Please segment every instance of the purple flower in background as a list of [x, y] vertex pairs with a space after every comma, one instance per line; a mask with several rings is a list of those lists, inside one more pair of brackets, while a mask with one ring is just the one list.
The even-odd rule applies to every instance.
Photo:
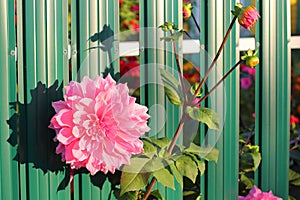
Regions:
[[251, 77], [244, 77], [246, 78], [242, 78], [240, 79], [241, 85], [241, 86], [243, 89], [247, 89], [252, 85], [252, 81]]
[[258, 189], [255, 185], [250, 191], [248, 195], [244, 197], [240, 196], [239, 195], [238, 200], [282, 200], [282, 198], [277, 197], [273, 195], [272, 191], [266, 192], [262, 192], [259, 188]]

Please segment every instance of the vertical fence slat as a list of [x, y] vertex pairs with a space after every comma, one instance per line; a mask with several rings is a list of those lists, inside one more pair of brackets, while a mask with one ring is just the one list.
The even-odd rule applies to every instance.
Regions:
[[[26, 131], [21, 133], [22, 135], [26, 134], [26, 137], [22, 137], [21, 143], [25, 145], [27, 150], [25, 158], [25, 163], [21, 164], [20, 171], [22, 198], [41, 199], [68, 199], [69, 195], [68, 190], [57, 192], [58, 185], [63, 180], [64, 174], [58, 175], [48, 169], [44, 172], [39, 168], [34, 168], [35, 162], [46, 162], [49, 155], [45, 155], [39, 149], [41, 139], [48, 136], [42, 134], [50, 134], [50, 131], [42, 132], [37, 132], [44, 128], [40, 121], [44, 116], [40, 113], [41, 109], [39, 101], [48, 99], [50, 97], [36, 96], [31, 97], [31, 90], [36, 89], [39, 81], [48, 88], [57, 80], [59, 85], [64, 81], [68, 81], [68, 59], [63, 50], [67, 48], [67, 2], [62, 3], [39, 1], [37, 2], [32, 0], [27, 2], [18, 1], [18, 37], [19, 57], [18, 61], [19, 94], [19, 99], [20, 103], [24, 103], [26, 119], [23, 123], [27, 123], [26, 127]], [[50, 148], [50, 144], [44, 144], [46, 149]], [[31, 102], [34, 98], [36, 102]]]
[[[109, 27], [113, 31], [115, 35], [119, 32], [119, 1], [115, 0], [111, 1], [105, 0], [101, 1], [93, 0], [89, 0], [85, 1], [71, 1], [71, 40], [72, 52], [77, 51], [77, 53], [72, 55], [72, 80], [80, 81], [83, 76], [86, 75], [93, 79], [97, 75], [102, 76], [102, 72], [104, 72], [105, 68], [110, 66], [109, 52], [111, 54], [115, 72], [119, 71], [118, 41], [114, 42], [112, 50], [108, 51], [103, 51], [103, 50], [98, 47], [103, 45], [100, 41], [100, 38], [98, 42], [92, 42], [89, 38], [95, 34], [100, 32]], [[103, 184], [102, 191], [91, 183], [89, 174], [83, 174], [75, 177], [75, 199], [108, 199], [110, 189], [111, 189], [110, 183], [107, 181]], [[93, 50], [88, 48], [99, 46]]]
[[11, 146], [7, 141], [9, 137], [11, 132], [8, 127], [7, 120], [12, 116], [13, 112], [10, 108], [9, 102], [16, 102], [16, 72], [15, 57], [9, 53], [15, 48], [15, 42], [14, 11], [14, 1], [3, 0], [0, 4], [1, 13], [0, 16], [0, 24], [1, 28], [0, 37], [0, 43], [1, 47], [0, 52], [0, 62], [2, 71], [0, 77], [1, 86], [0, 89], [1, 94], [0, 101], [2, 106], [0, 118], [0, 129], [1, 133], [0, 138], [0, 156], [1, 158], [0, 175], [1, 184], [0, 189], [0, 199], [16, 199], [19, 197], [18, 182], [18, 167], [17, 162], [13, 160], [16, 153], [16, 148]]
[[[26, 40], [26, 45], [24, 51], [24, 56], [26, 60], [23, 64], [24, 64], [24, 82], [22, 86], [24, 87], [24, 104], [27, 105], [31, 102], [30, 91], [31, 89], [35, 88], [37, 82], [36, 77], [35, 58], [36, 60], [35, 47], [36, 38], [35, 19], [35, 3], [32, 1], [26, 1], [24, 7], [25, 10], [24, 17], [25, 22], [23, 28], [25, 28], [23, 34], [25, 35], [23, 40]], [[26, 174], [22, 176], [26, 178], [26, 188], [24, 188], [27, 192], [27, 198], [38, 199], [39, 195], [37, 176], [37, 170], [33, 168], [33, 163], [26, 163]], [[25, 141], [22, 141], [29, 151], [25, 152], [27, 160], [29, 156], [36, 156], [36, 151], [32, 149], [37, 145], [34, 143], [36, 138], [33, 138], [31, 131], [36, 129], [36, 122], [32, 122], [31, 126], [26, 125], [26, 137]], [[33, 118], [30, 115], [37, 112], [32, 109], [29, 114], [27, 110], [25, 110], [26, 119], [28, 120]]]
[[[207, 34], [207, 46], [209, 58], [207, 63], [208, 67], [212, 61], [211, 60], [214, 56], [218, 49], [218, 46], [221, 42], [223, 35], [223, 16], [222, 12], [223, 2], [217, 1], [209, 1], [207, 6], [208, 8], [207, 13], [208, 11]], [[222, 152], [223, 142], [220, 137], [217, 143], [216, 148], [220, 150], [217, 166], [215, 163], [209, 162], [207, 165], [207, 172], [206, 170], [207, 182], [206, 181], [207, 190], [206, 199], [222, 199], [221, 196], [223, 193], [223, 187], [222, 183], [223, 177], [222, 173], [223, 157]], [[209, 78], [207, 82], [207, 86], [212, 87], [216, 80], [217, 77], [216, 70], [211, 72]], [[211, 134], [208, 133], [208, 143], [213, 145], [217, 139], [217, 135]], [[222, 53], [219, 60], [216, 64], [215, 68], [221, 69], [222, 63]], [[217, 100], [214, 92], [210, 97], [210, 102], [216, 104]], [[217, 112], [218, 107], [211, 107], [211, 104], [208, 105]]]
[[[69, 80], [69, 73], [68, 50], [68, 1], [61, 1], [58, 0], [54, 1], [47, 1], [47, 34], [48, 32], [47, 41], [47, 83], [48, 87], [58, 80], [58, 86], [67, 84]], [[70, 199], [69, 185], [65, 190], [57, 192], [57, 188], [65, 176], [64, 172], [59, 172], [58, 174], [50, 173], [48, 174], [49, 199], [62, 199], [66, 200]]]
[[[237, 72], [232, 73], [230, 77], [227, 78], [223, 85], [219, 85], [219, 90], [211, 94], [209, 107], [217, 111], [224, 123], [224, 125], [222, 133], [209, 134], [208, 138], [209, 142], [216, 142], [216, 148], [220, 151], [217, 165], [209, 161], [206, 176], [206, 180], [205, 185], [206, 189], [204, 199], [230, 199], [238, 195], [238, 141], [239, 127], [238, 120], [239, 108], [238, 69]], [[230, 3], [217, 1], [208, 1], [207, 4], [207, 18], [205, 22], [207, 24], [205, 32], [206, 44], [208, 51], [208, 66], [209, 66], [219, 47], [233, 17], [230, 11], [234, 8], [235, 2]], [[216, 82], [235, 64], [237, 55], [236, 47], [237, 37], [236, 29], [234, 27], [218, 60], [215, 67], [215, 71], [210, 74], [207, 84], [210, 89]]]
[[[202, 33], [200, 33], [200, 45], [201, 51], [207, 52], [206, 51], [207, 47], [207, 43], [206, 39], [208, 34], [207, 33], [207, 25], [208, 25], [206, 21], [207, 19], [207, 10], [208, 4], [207, 6], [206, 0], [201, 0], [200, 3], [200, 30], [202, 30]], [[206, 197], [206, 173], [200, 177], [200, 186], [201, 198], [205, 199]], [[205, 72], [205, 67], [207, 64], [206, 56], [205, 53], [201, 55], [200, 56], [200, 70], [199, 68], [200, 74], [200, 78], [204, 76]], [[203, 138], [205, 138], [205, 126], [200, 124], [200, 129], [199, 127], [200, 135], [200, 145], [202, 142]], [[204, 106], [205, 102], [203, 102], [201, 106]]]
[[[158, 0], [156, 1], [140, 1], [140, 13], [144, 13], [140, 17], [140, 25], [142, 29], [140, 36], [140, 48], [144, 49], [140, 54], [141, 85], [143, 86], [141, 89], [141, 103], [147, 105], [150, 110], [152, 106], [158, 105], [165, 108], [165, 116], [161, 115], [160, 112], [154, 112], [150, 113], [151, 117], [150, 122], [150, 126], [153, 131], [150, 136], [161, 137], [167, 136], [171, 139], [177, 127], [180, 115], [180, 109], [173, 105], [166, 99], [162, 85], [158, 85], [160, 76], [159, 75], [159, 66], [164, 68], [175, 75], [176, 68], [172, 46], [171, 44], [165, 44], [164, 41], [160, 41], [160, 37], [164, 35], [162, 30], [158, 29], [158, 26], [162, 25], [165, 21], [173, 22], [179, 25], [179, 28], [182, 28], [182, 1], [171, 1], [167, 0], [163, 1]], [[176, 184], [176, 192], [170, 189], [165, 188], [161, 184], [157, 184], [155, 188], [160, 189], [163, 196], [167, 199], [175, 199], [182, 195], [180, 185]], [[161, 130], [158, 130], [162, 120], [165, 120], [165, 128]], [[180, 43], [178, 43], [177, 49], [180, 49]], [[182, 142], [181, 138], [178, 142]], [[182, 63], [182, 56], [181, 59], [181, 65]], [[149, 83], [155, 83], [153, 84], [147, 84]]]
[[[276, 33], [278, 33], [277, 38], [276, 58], [277, 67], [278, 71], [276, 79], [277, 80], [277, 103], [276, 107], [278, 112], [278, 116], [276, 122], [277, 135], [276, 160], [276, 193], [284, 199], [288, 198], [288, 190], [289, 184], [288, 180], [289, 158], [289, 133], [290, 126], [289, 122], [290, 112], [290, 104], [291, 88], [290, 90], [291, 82], [291, 51], [289, 42], [290, 40], [290, 0], [284, 1], [277, 0], [276, 15], [277, 28]], [[287, 107], [281, 106], [283, 105]]]
[[[23, 33], [25, 30], [23, 32], [23, 27], [25, 23], [23, 16], [23, 8], [25, 8], [25, 2], [24, 4], [22, 0], [18, 0], [16, 1], [17, 7], [17, 37], [18, 45], [17, 43], [18, 49], [18, 64], [17, 68], [18, 72], [17, 76], [18, 86], [18, 97], [17, 101], [21, 103], [24, 103], [25, 89], [23, 82], [24, 84], [24, 75], [23, 77], [24, 71], [24, 63], [26, 59], [24, 56], [23, 49], [24, 44], [26, 44], [26, 40], [24, 40]], [[23, 164], [24, 165], [20, 165], [19, 174], [20, 178], [19, 182], [20, 186], [21, 199], [26, 199], [29, 195], [28, 191], [27, 190], [27, 165]], [[20, 143], [20, 141], [18, 141], [18, 146]]]
[[[259, 179], [257, 182], [264, 191], [272, 190], [277, 195], [285, 199], [288, 197], [288, 183], [289, 133], [290, 95], [290, 68], [289, 55], [290, 49], [288, 45], [288, 40], [290, 36], [288, 13], [289, 1], [282, 2], [280, 1], [263, 1], [260, 5], [260, 12], [262, 16], [259, 32], [260, 38], [260, 47], [261, 63], [258, 69], [259, 79], [259, 84], [256, 88], [258, 95], [256, 99], [257, 104], [255, 109], [259, 111], [259, 116], [256, 131], [258, 143], [261, 147], [262, 159], [260, 170], [258, 175]], [[277, 30], [275, 31], [268, 31], [270, 30]]]
[[[46, 8], [45, 1], [36, 1], [34, 10], [35, 14], [34, 25], [34, 30], [36, 38], [35, 39], [35, 65], [34, 67], [36, 71], [36, 82], [33, 82], [35, 88], [38, 81], [41, 81], [42, 83], [46, 83], [46, 73], [47, 69], [46, 62], [46, 42], [45, 44], [46, 38], [46, 15], [45, 10]], [[36, 171], [37, 188], [31, 188], [34, 190], [38, 190], [38, 194], [37, 199], [47, 199], [49, 194], [48, 193], [48, 177], [44, 175], [42, 170], [37, 170], [33, 168], [32, 170]], [[39, 107], [40, 106], [36, 105], [35, 114], [37, 123], [35, 127], [37, 129], [35, 131], [41, 130], [41, 125], [38, 120], [42, 117], [40, 113]], [[37, 149], [32, 152], [29, 152], [30, 154], [35, 153], [37, 158], [42, 161], [42, 157], [44, 157], [43, 152], [39, 151]], [[39, 137], [42, 137], [41, 133], [38, 133], [36, 138], [32, 138], [36, 141], [33, 142], [34, 147], [38, 146], [38, 141], [40, 141]], [[28, 113], [28, 121], [33, 118], [29, 116], [32, 114], [30, 110]], [[29, 131], [28, 134], [32, 134], [32, 131]], [[37, 102], [40, 100], [38, 95]], [[32, 87], [27, 89], [33, 89]], [[47, 145], [49, 144], [44, 144]]]
[[[238, 186], [239, 152], [239, 104], [240, 106], [239, 97], [239, 67], [225, 80], [224, 87], [225, 85], [225, 94], [223, 98], [226, 99], [226, 103], [224, 105], [226, 109], [224, 117], [225, 123], [223, 130], [223, 135], [224, 146], [222, 150], [221, 150], [224, 158], [223, 167], [223, 174], [224, 178], [223, 183], [224, 193], [222, 199], [230, 199], [238, 196]], [[223, 68], [225, 74], [239, 59], [239, 53], [236, 47], [237, 41], [239, 34], [239, 29], [234, 28], [231, 33], [229, 37], [225, 48], [224, 49], [224, 63]], [[224, 18], [224, 24], [223, 28], [225, 33], [233, 17], [230, 11], [234, 9], [235, 3], [233, 0], [230, 4], [228, 1], [223, 1], [225, 17]], [[237, 27], [239, 23], [235, 23], [238, 24], [234, 27]]]
[[[165, 100], [166, 118], [165, 130], [166, 136], [170, 137], [175, 133], [181, 114], [181, 109], [177, 106], [172, 105], [166, 97]], [[164, 21], [173, 22], [178, 23], [179, 29], [183, 27], [182, 26], [183, 16], [181, 11], [182, 9], [182, 1], [173, 1], [167, 0], [169, 1], [165, 1], [165, 6], [164, 11], [165, 15], [164, 17]], [[168, 66], [167, 70], [176, 77], [178, 77], [175, 72], [177, 72], [176, 61], [173, 53], [172, 55], [173, 50], [171, 42], [167, 42], [169, 43], [165, 43], [165, 47], [166, 51], [165, 56], [165, 66]], [[166, 189], [166, 199], [178, 199], [178, 197], [182, 196], [182, 189], [179, 184], [175, 184], [175, 190]], [[177, 44], [178, 54], [180, 55], [179, 58], [181, 65], [181, 70], [183, 67], [183, 58], [181, 49], [182, 45], [182, 41], [178, 41]], [[183, 140], [181, 135], [177, 143], [182, 144]]]

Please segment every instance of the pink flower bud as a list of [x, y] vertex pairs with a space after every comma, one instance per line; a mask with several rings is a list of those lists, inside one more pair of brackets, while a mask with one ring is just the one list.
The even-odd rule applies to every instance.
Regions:
[[241, 8], [241, 10], [238, 16], [238, 21], [240, 25], [249, 30], [250, 30], [251, 26], [252, 28], [258, 20], [258, 16], [259, 18], [260, 16], [257, 10], [254, 6], [246, 6], [248, 7]]

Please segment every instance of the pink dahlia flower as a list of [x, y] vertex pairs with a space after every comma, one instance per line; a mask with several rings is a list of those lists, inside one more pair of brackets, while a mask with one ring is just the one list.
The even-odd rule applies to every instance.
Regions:
[[272, 191], [266, 192], [262, 192], [259, 188], [258, 189], [255, 185], [250, 191], [248, 195], [244, 197], [240, 196], [239, 195], [238, 200], [282, 200], [281, 198], [277, 197], [272, 194]]
[[254, 6], [249, 6], [242, 8], [239, 15], [238, 16], [238, 21], [240, 25], [249, 30], [250, 30], [251, 26], [252, 28], [258, 20], [258, 16], [259, 18], [260, 16], [257, 10]]
[[109, 75], [104, 79], [97, 76], [94, 80], [84, 77], [81, 83], [72, 81], [65, 88], [65, 94], [64, 101], [53, 102], [53, 106], [56, 112], [51, 121], [50, 127], [56, 131], [56, 139], [59, 143], [56, 149], [57, 154], [62, 153], [62, 160], [69, 164], [73, 168], [86, 167], [90, 172], [93, 175], [99, 171], [106, 173], [109, 171], [113, 173], [123, 164], [129, 164], [131, 155], [138, 154], [143, 152], [143, 142], [138, 138], [150, 129], [147, 125], [147, 120], [150, 116], [147, 113], [147, 107], [135, 103], [135, 98], [128, 96], [129, 91], [126, 84], [117, 84]]

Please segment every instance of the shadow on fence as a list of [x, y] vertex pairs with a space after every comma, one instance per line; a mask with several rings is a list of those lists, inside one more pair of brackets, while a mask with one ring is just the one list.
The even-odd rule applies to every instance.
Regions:
[[[26, 104], [23, 104], [19, 102], [11, 102], [10, 104], [12, 109], [16, 111], [7, 122], [12, 132], [7, 141], [11, 146], [17, 146], [17, 153], [13, 159], [21, 164], [27, 164], [32, 163], [34, 168], [42, 170], [45, 174], [49, 172], [57, 174], [59, 172], [65, 172], [65, 177], [58, 186], [57, 191], [65, 189], [70, 181], [70, 169], [68, 165], [61, 161], [61, 155], [55, 153], [56, 147], [59, 144], [52, 139], [55, 137], [55, 130], [48, 128], [51, 119], [54, 115], [55, 111], [52, 106], [52, 102], [62, 100], [63, 98], [63, 82], [58, 87], [58, 81], [56, 80], [53, 85], [48, 88], [40, 82], [38, 82], [37, 87], [30, 91], [31, 99], [30, 103]], [[107, 178], [111, 183], [113, 188], [114, 187], [119, 184], [119, 180], [120, 172], [118, 171], [114, 174], [105, 174], [99, 171], [95, 176], [90, 176], [91, 183], [95, 186], [101, 189]], [[88, 173], [87, 169], [80, 169], [78, 170], [74, 170], [74, 176]]]

